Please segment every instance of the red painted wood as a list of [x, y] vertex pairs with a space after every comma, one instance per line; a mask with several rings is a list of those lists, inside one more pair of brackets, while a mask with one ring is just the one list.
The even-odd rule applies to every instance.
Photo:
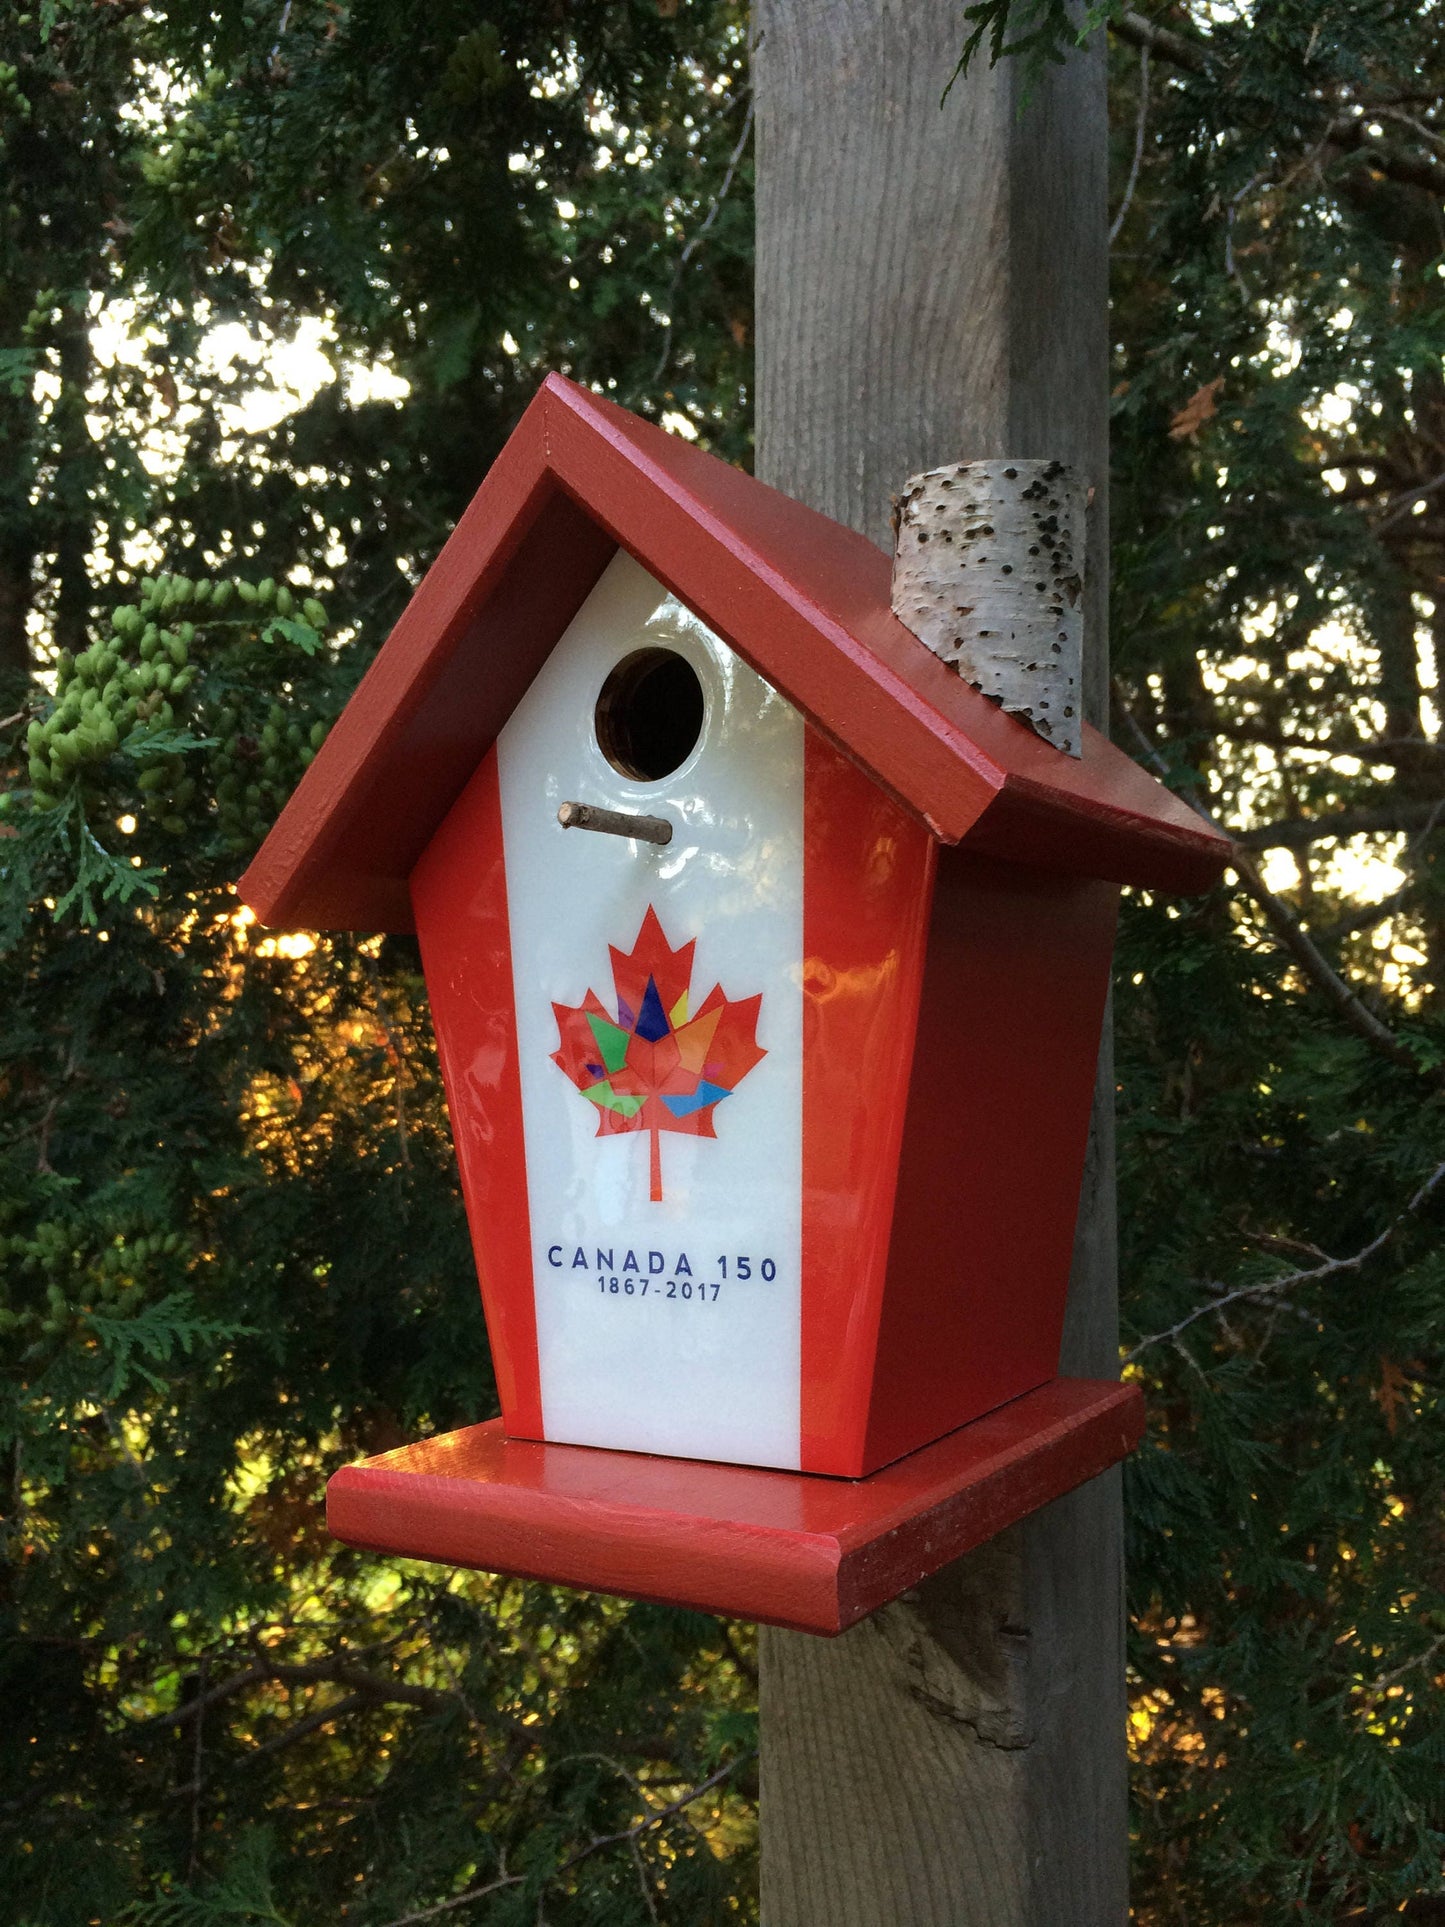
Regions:
[[413, 928], [407, 881], [414, 864], [617, 549], [610, 536], [541, 474], [517, 474], [517, 465], [498, 463], [415, 594], [243, 878], [240, 894], [265, 924], [407, 932]]
[[[884, 791], [810, 729], [805, 737], [800, 1459], [804, 1471], [858, 1478], [1054, 1375], [1117, 893], [1112, 886], [946, 851]], [[514, 990], [496, 751], [489, 753], [412, 872], [412, 895], [505, 1419], [511, 1437], [544, 1440]]]
[[891, 612], [891, 560], [864, 537], [571, 383], [549, 375], [549, 458], [560, 479], [615, 536], [836, 743], [919, 815], [943, 842], [958, 842], [988, 818], [989, 846], [1018, 860], [1074, 868], [1119, 881], [1192, 891], [1213, 883], [1228, 856], [1228, 843], [1193, 811], [1087, 724], [1082, 758], [1069, 758], [1002, 711], [937, 659]]
[[460, 1430], [341, 1470], [327, 1486], [327, 1526], [343, 1542], [379, 1551], [651, 1599], [833, 1636], [989, 1537], [1123, 1458], [1143, 1435], [1143, 1401], [1137, 1387], [1106, 1381], [1055, 1380], [861, 1481], [853, 1481], [507, 1439], [499, 1421]]
[[801, 709], [806, 719], [801, 1459], [810, 1473], [869, 1474], [1052, 1377], [1055, 1372], [1116, 892], [1108, 877], [1189, 888], [1213, 879], [1228, 845], [1095, 733], [1078, 762], [1052, 749], [945, 669], [890, 613], [888, 559], [854, 534], [571, 384], [549, 377], [241, 884], [263, 920], [419, 930], [505, 1416], [514, 1440], [543, 1433], [496, 737], [620, 543]]
[[1053, 1377], [1056, 1373], [1117, 909], [1116, 886], [998, 862], [958, 849], [939, 853], [882, 1314], [861, 1470], [869, 1470]]
[[265, 923], [407, 929], [406, 877], [420, 852], [620, 542], [798, 707], [817, 728], [947, 843], [967, 837], [998, 855], [1125, 881], [1184, 890], [1208, 886], [1227, 860], [1228, 843], [1099, 734], [1087, 730], [1082, 760], [1065, 757], [979, 695], [903, 628], [889, 608], [890, 561], [864, 539], [558, 376], [548, 377], [241, 883], [242, 894]]
[[805, 1471], [856, 1475], [864, 1470], [864, 1432], [872, 1391], [878, 1331], [938, 845], [901, 806], [810, 728], [804, 750], [804, 879], [801, 1380], [801, 1464]]
[[412, 872], [411, 893], [503, 1415], [513, 1436], [541, 1439], [543, 1432], [522, 1105], [497, 754], [488, 754]]

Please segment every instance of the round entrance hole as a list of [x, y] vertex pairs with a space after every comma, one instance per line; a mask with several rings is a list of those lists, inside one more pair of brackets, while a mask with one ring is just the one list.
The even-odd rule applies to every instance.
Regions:
[[701, 735], [704, 716], [704, 695], [697, 673], [682, 656], [665, 648], [649, 647], [634, 652], [617, 664], [605, 681], [595, 706], [596, 739], [607, 761], [621, 774], [636, 781], [655, 782], [669, 775], [687, 759]]

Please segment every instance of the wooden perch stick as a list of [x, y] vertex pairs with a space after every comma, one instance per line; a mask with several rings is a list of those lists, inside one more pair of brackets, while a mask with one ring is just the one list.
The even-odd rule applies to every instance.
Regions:
[[672, 840], [674, 826], [664, 818], [628, 814], [568, 800], [562, 804], [557, 813], [559, 823], [565, 828], [587, 829], [664, 846]]
[[910, 477], [896, 503], [892, 602], [895, 615], [936, 655], [1056, 747], [1077, 758], [1081, 753], [1082, 704], [1080, 695], [1083, 625], [1084, 490], [1076, 472], [1058, 460], [1009, 459], [951, 465]]

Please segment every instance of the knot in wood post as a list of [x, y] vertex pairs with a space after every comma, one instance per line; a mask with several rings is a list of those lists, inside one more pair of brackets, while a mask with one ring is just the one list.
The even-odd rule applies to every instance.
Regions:
[[1056, 459], [973, 460], [909, 477], [895, 503], [892, 607], [899, 620], [934, 653], [1003, 709], [1025, 721], [1050, 744], [1077, 758], [1081, 753], [1085, 491], [1076, 471]]

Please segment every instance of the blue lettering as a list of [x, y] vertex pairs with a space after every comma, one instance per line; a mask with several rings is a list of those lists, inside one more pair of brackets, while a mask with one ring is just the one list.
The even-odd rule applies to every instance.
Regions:
[[614, 1267], [614, 1257], [612, 1249], [605, 1250], [598, 1248], [596, 1254], [596, 1268], [601, 1271], [611, 1271]]
[[648, 1258], [648, 1270], [651, 1275], [661, 1275], [665, 1269], [665, 1261], [664, 1254], [656, 1251], [649, 1251]]
[[572, 1268], [588, 1268], [584, 1251], [580, 1248], [576, 1248], [574, 1252], [574, 1257], [572, 1261]]
[[692, 1276], [692, 1269], [685, 1252], [679, 1255], [675, 1269], [677, 1275]]
[[548, 1248], [548, 1264], [556, 1269], [561, 1267], [560, 1253], [563, 1248], [559, 1245], [554, 1245]]
[[639, 1269], [638, 1261], [634, 1252], [630, 1250], [626, 1253], [622, 1269], [625, 1273], [637, 1273]]

